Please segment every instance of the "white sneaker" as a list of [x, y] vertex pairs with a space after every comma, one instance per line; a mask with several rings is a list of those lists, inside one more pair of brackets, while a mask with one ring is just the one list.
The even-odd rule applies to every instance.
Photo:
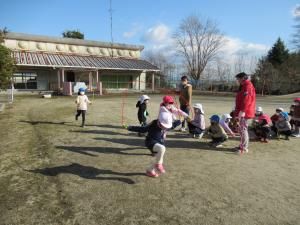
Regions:
[[292, 134], [292, 137], [296, 137], [299, 138], [300, 136], [300, 134]]
[[186, 128], [181, 128], [180, 131], [182, 132], [186, 132]]

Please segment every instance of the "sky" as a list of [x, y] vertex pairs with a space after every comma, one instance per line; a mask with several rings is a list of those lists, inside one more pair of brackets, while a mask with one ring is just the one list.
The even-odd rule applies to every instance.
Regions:
[[[245, 52], [250, 55], [259, 56], [265, 54], [274, 43], [278, 37], [282, 38], [288, 47], [292, 48], [290, 43], [295, 23], [295, 16], [299, 16], [300, 12], [295, 10], [300, 4], [300, 0], [254, 0], [250, 1], [242, 0], [138, 0], [112, 0], [113, 24], [113, 42], [144, 45], [146, 51], [157, 51], [168, 52], [172, 46], [172, 35], [179, 25], [182, 19], [192, 14], [217, 21], [219, 29], [223, 32], [227, 41], [223, 49], [228, 60], [241, 52]], [[85, 39], [104, 41], [110, 41], [110, 29], [109, 0], [0, 0], [0, 28], [7, 27], [9, 31], [52, 36], [60, 36], [65, 29], [78, 29], [85, 34]]]

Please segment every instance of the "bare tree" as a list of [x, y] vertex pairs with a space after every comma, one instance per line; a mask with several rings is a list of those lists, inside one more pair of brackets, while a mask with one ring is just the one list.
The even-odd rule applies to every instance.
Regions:
[[182, 20], [181, 24], [177, 30], [173, 35], [177, 49], [180, 56], [182, 56], [187, 67], [189, 75], [198, 83], [199, 80], [204, 70], [208, 63], [214, 59], [221, 47], [224, 40], [223, 34], [219, 30], [216, 22], [209, 19], [202, 19], [196, 16], [191, 15]]
[[170, 83], [174, 80], [172, 80], [174, 74], [175, 74], [177, 68], [175, 64], [171, 63], [172, 60], [164, 54], [160, 52], [152, 51], [146, 51], [143, 57], [145, 59], [151, 63], [157, 66], [160, 70], [159, 74], [160, 76], [161, 81], [163, 84]]

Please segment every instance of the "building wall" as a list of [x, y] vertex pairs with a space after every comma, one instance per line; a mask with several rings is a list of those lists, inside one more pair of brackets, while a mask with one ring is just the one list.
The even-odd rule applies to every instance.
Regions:
[[50, 83], [56, 84], [57, 82], [57, 71], [55, 70], [38, 70], [36, 71], [37, 75], [37, 89], [40, 90], [49, 90], [50, 86], [49, 87]]

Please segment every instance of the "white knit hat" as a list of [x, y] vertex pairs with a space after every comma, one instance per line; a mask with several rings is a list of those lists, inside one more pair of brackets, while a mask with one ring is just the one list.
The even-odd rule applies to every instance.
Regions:
[[200, 110], [202, 114], [203, 113], [204, 115], [204, 111], [202, 105], [203, 104], [197, 103], [193, 105], [193, 107]]
[[161, 112], [159, 115], [158, 119], [161, 125], [166, 128], [168, 129], [172, 127], [173, 123], [173, 121], [172, 114], [168, 112]]
[[230, 119], [233, 118], [229, 115], [231, 114], [224, 114], [223, 116], [222, 114], [222, 119], [227, 120], [225, 119]]
[[142, 103], [146, 100], [150, 100], [150, 97], [146, 95], [142, 95], [139, 99], [140, 103]]
[[256, 111], [259, 112], [263, 112], [263, 108], [259, 106], [259, 107], [256, 108]]

